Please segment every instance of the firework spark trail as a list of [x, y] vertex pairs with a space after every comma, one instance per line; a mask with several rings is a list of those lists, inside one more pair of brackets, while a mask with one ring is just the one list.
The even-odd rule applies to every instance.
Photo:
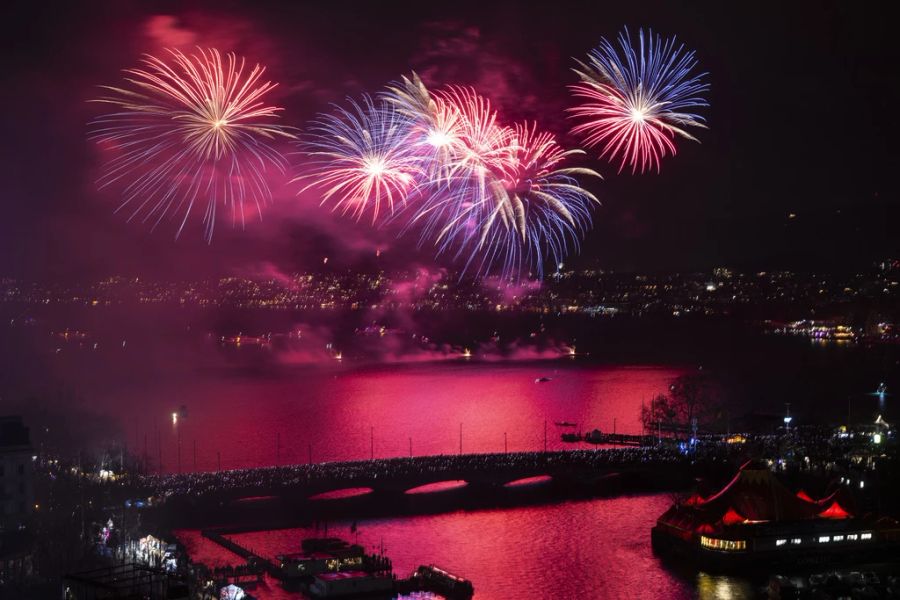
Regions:
[[203, 212], [204, 236], [210, 242], [214, 229], [217, 205], [221, 204], [231, 209], [232, 221], [245, 222], [245, 203], [252, 203], [261, 217], [262, 205], [272, 199], [266, 175], [272, 168], [284, 173], [288, 164], [273, 144], [278, 138], [291, 139], [294, 135], [273, 122], [281, 109], [266, 104], [264, 98], [278, 84], [261, 81], [265, 69], [258, 65], [247, 71], [245, 61], [229, 53], [224, 60], [216, 49], [198, 49], [196, 54], [186, 55], [177, 50], [169, 50], [171, 63], [146, 54], [141, 67], [124, 71], [127, 87], [103, 86], [110, 94], [94, 101], [118, 107], [116, 111], [99, 117], [91, 123], [90, 138], [111, 147], [118, 154], [107, 163], [98, 183], [102, 189], [119, 182], [125, 183], [122, 202], [117, 210], [130, 210], [128, 220], [138, 217], [156, 226], [167, 216], [174, 219], [181, 215], [176, 237], [180, 235], [197, 203], [205, 201]]
[[402, 77], [399, 83], [388, 87], [382, 95], [384, 101], [407, 119], [410, 130], [410, 141], [423, 159], [428, 170], [426, 176], [429, 181], [441, 181], [449, 178], [455, 155], [463, 151], [463, 115], [455, 106], [438, 97], [433, 96], [417, 75], [413, 73], [410, 77]]
[[364, 95], [362, 103], [350, 100], [350, 108], [335, 107], [334, 113], [321, 116], [310, 128], [310, 135], [302, 141], [301, 151], [311, 158], [304, 173], [294, 181], [312, 179], [301, 191], [314, 187], [324, 188], [323, 204], [334, 198], [335, 208], [358, 219], [371, 208], [373, 225], [382, 213], [382, 205], [386, 205], [388, 216], [405, 203], [421, 178], [423, 161], [412, 138], [413, 133], [408, 120], [390, 104]]
[[570, 87], [574, 96], [585, 102], [569, 110], [573, 117], [583, 121], [571, 130], [590, 147], [601, 147], [600, 157], [620, 162], [619, 173], [629, 164], [633, 173], [655, 169], [659, 172], [661, 159], [676, 152], [675, 135], [697, 141], [685, 128], [692, 127], [705, 127], [704, 119], [690, 111], [709, 105], [702, 95], [710, 88], [702, 80], [706, 73], [693, 74], [697, 64], [693, 51], [688, 51], [673, 38], [669, 39], [639, 30], [636, 47], [627, 29], [618, 36], [619, 50], [605, 38], [589, 55], [587, 64], [578, 61], [579, 67], [575, 71], [583, 81]]

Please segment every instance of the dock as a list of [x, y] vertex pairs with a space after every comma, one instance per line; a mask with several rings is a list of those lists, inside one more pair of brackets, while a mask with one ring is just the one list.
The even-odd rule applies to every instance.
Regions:
[[608, 433], [603, 433], [597, 430], [585, 434], [575, 433], [564, 433], [561, 437], [562, 441], [570, 443], [584, 442], [597, 445], [627, 446], [634, 447], [644, 447], [657, 446], [659, 442], [659, 437], [651, 435], [639, 435]]

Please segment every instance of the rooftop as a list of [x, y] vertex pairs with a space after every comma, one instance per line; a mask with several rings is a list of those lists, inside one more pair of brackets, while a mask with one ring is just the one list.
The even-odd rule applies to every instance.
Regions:
[[21, 416], [0, 416], [0, 449], [5, 449], [22, 446], [30, 446], [29, 428], [25, 426]]

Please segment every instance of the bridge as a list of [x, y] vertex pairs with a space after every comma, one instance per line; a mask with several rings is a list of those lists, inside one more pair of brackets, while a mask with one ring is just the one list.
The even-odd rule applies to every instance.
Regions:
[[546, 452], [445, 455], [268, 467], [223, 471], [139, 477], [135, 486], [143, 493], [163, 501], [177, 500], [225, 502], [247, 498], [266, 496], [287, 496], [298, 499], [307, 499], [326, 493], [362, 488], [381, 494], [401, 494], [425, 485], [451, 481], [464, 481], [470, 486], [488, 489], [535, 477], [546, 477], [565, 482], [590, 483], [599, 481], [611, 474], [636, 474], [650, 478], [661, 477], [690, 469], [699, 456], [687, 456], [671, 448], [655, 447], [648, 448], [586, 449]]

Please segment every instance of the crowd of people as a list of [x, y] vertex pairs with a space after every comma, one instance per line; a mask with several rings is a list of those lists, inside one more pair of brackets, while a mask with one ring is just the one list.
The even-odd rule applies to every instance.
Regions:
[[381, 481], [422, 479], [432, 481], [437, 474], [449, 479], [464, 479], [473, 473], [488, 472], [512, 475], [547, 474], [566, 469], [581, 469], [592, 470], [639, 465], [658, 465], [680, 463], [696, 459], [696, 455], [670, 445], [649, 447], [585, 449], [566, 451], [422, 456], [411, 458], [398, 458], [254, 468], [213, 472], [139, 476], [134, 483], [149, 495], [161, 500], [174, 497], [198, 497], [236, 491], [273, 491], [295, 487], [321, 488], [333, 486], [348, 487], [367, 487]]
[[481, 473], [513, 478], [564, 472], [586, 471], [639, 466], [648, 467], [691, 463], [729, 461], [746, 455], [778, 461], [787, 458], [804, 461], [808, 468], [830, 464], [841, 456], [845, 459], [864, 442], [862, 434], [843, 438], [832, 430], [806, 429], [777, 434], [750, 436], [736, 443], [722, 438], [678, 441], [669, 439], [651, 446], [619, 448], [598, 448], [543, 452], [522, 452], [425, 456], [265, 467], [209, 472], [136, 476], [123, 483], [161, 501], [176, 497], [200, 497], [226, 493], [274, 493], [292, 488], [305, 488], [313, 493], [351, 487], [376, 487], [381, 483], [399, 482], [414, 485], [417, 480], [426, 483], [442, 480], [469, 479]]

